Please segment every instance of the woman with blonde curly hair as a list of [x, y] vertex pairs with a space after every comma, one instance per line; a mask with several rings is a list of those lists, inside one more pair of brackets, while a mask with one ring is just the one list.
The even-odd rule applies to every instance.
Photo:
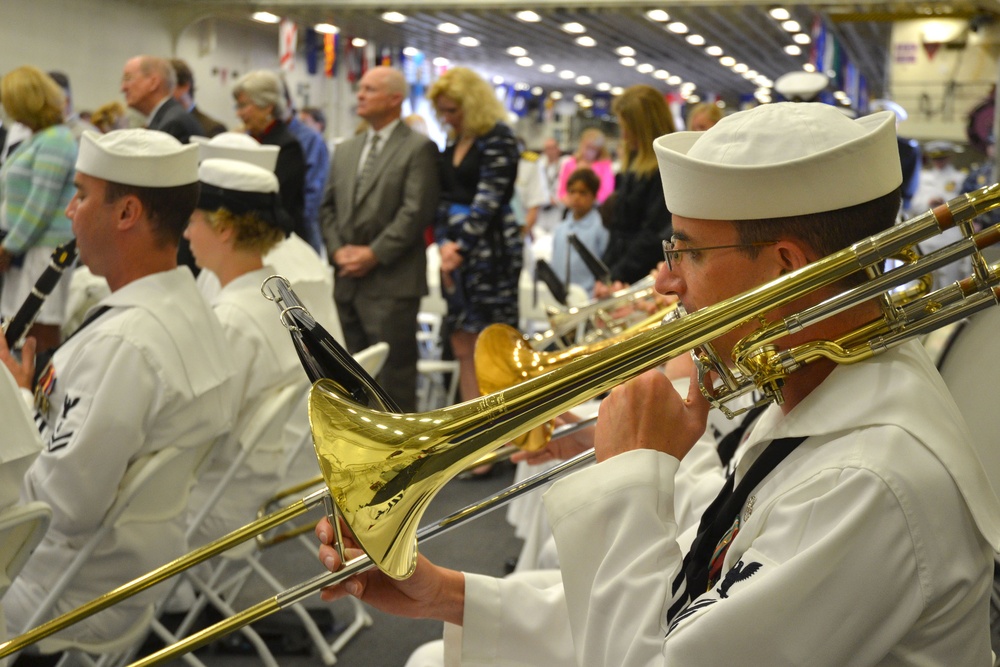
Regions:
[[601, 297], [625, 284], [634, 282], [644, 277], [662, 261], [661, 241], [671, 236], [671, 219], [662, 196], [662, 185], [653, 146], [654, 139], [675, 131], [673, 119], [662, 93], [648, 85], [636, 85], [628, 88], [613, 101], [612, 110], [618, 119], [621, 132], [621, 180], [612, 202], [610, 219], [604, 221], [611, 235], [603, 259], [611, 271], [612, 286], [602, 286], [599, 282], [595, 287], [595, 295]]
[[[35, 282], [48, 265], [54, 249], [74, 237], [65, 209], [74, 193], [73, 177], [78, 145], [63, 116], [65, 94], [51, 77], [35, 67], [23, 66], [10, 71], [0, 82], [0, 98], [7, 114], [30, 129], [32, 133], [7, 159], [0, 170], [0, 230], [7, 233], [0, 244], [0, 272], [3, 276], [3, 287], [0, 293], [0, 315], [6, 320], [14, 316], [31, 291]], [[29, 333], [36, 339], [38, 352], [57, 347], [60, 339], [60, 328], [68, 299], [68, 280], [62, 280], [50, 293]]]
[[445, 72], [427, 91], [440, 120], [449, 127], [449, 142], [441, 157], [442, 198], [436, 232], [441, 254], [442, 285], [448, 305], [446, 324], [452, 349], [460, 364], [461, 398], [466, 401], [479, 395], [473, 359], [474, 347], [479, 334], [488, 324], [500, 322], [518, 326], [518, 281], [522, 265], [522, 237], [510, 204], [513, 194], [519, 156], [516, 140], [510, 128], [503, 123], [506, 114], [491, 85], [470, 69], [456, 67]]
[[114, 130], [127, 128], [128, 124], [125, 106], [117, 101], [112, 101], [97, 108], [93, 113], [91, 117], [91, 121], [103, 134]]

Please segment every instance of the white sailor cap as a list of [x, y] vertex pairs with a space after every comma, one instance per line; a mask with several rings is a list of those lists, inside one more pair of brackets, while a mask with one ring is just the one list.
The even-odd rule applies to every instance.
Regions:
[[206, 137], [193, 136], [192, 141], [198, 144], [199, 151], [201, 160], [216, 158], [223, 158], [239, 160], [253, 164], [273, 172], [276, 165], [280, 148], [273, 145], [262, 145], [252, 137], [244, 133], [236, 132], [223, 132], [210, 139]]
[[786, 217], [835, 210], [869, 201], [893, 191], [902, 181], [893, 113], [883, 112], [851, 120], [826, 103], [781, 103], [764, 105], [725, 117], [705, 132], [675, 132], [654, 140], [667, 208], [676, 214], [695, 219], [738, 220]]
[[959, 147], [953, 142], [945, 140], [933, 140], [925, 143], [923, 150], [925, 155], [932, 158], [937, 158], [949, 156], [959, 151]]
[[113, 131], [103, 135], [92, 131], [85, 132], [81, 139], [75, 170], [81, 173], [111, 182], [140, 187], [173, 187], [195, 183], [198, 179], [198, 152], [196, 146], [183, 144], [171, 135], [160, 131], [144, 129], [126, 129]]
[[884, 111], [888, 110], [896, 114], [898, 121], [902, 122], [907, 120], [908, 114], [902, 106], [896, 102], [888, 99], [881, 98], [872, 100], [869, 104], [869, 108], [871, 112]]
[[281, 205], [278, 180], [274, 173], [262, 167], [239, 160], [224, 158], [210, 158], [202, 162], [198, 170], [201, 187], [197, 208], [212, 211], [223, 208], [237, 215], [252, 213], [265, 222], [284, 231], [286, 236], [292, 231], [292, 221]]
[[829, 85], [829, 78], [824, 74], [817, 72], [793, 71], [780, 76], [774, 81], [774, 89], [785, 98], [790, 101], [808, 102], [812, 101]]

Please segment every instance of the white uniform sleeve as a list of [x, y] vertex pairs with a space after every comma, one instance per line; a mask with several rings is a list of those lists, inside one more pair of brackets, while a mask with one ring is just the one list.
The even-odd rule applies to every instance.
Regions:
[[89, 535], [97, 528], [116, 497], [119, 485], [130, 462], [139, 454], [149, 427], [149, 416], [156, 413], [155, 407], [161, 400], [162, 383], [139, 349], [117, 337], [103, 337], [86, 346], [85, 353], [73, 355], [65, 369], [58, 369], [56, 382], [63, 383], [63, 405], [52, 405], [52, 419], [43, 435], [44, 449], [25, 476], [21, 495], [24, 500], [43, 500], [53, 508], [52, 529], [66, 536]]
[[461, 666], [494, 667], [534, 664], [543, 664], [547, 667], [571, 667], [576, 665], [565, 600], [557, 571], [535, 571], [538, 578], [549, 575], [551, 586], [539, 586], [540, 580], [532, 581], [521, 578], [501, 579], [466, 573], [466, 600], [462, 628], [445, 627], [445, 664], [455, 664], [456, 643], [461, 642]]

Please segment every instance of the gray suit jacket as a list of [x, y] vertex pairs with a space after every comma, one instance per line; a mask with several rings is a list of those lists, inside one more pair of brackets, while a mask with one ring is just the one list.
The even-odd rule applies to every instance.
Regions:
[[334, 296], [339, 302], [362, 298], [393, 296], [411, 298], [427, 294], [424, 229], [433, 222], [440, 192], [437, 146], [424, 136], [399, 123], [378, 153], [374, 167], [374, 175], [368, 179], [356, 198], [355, 189], [359, 160], [367, 137], [363, 133], [336, 146], [320, 212], [320, 219], [327, 250], [331, 254], [344, 245], [369, 245], [380, 263], [363, 278], [336, 278]]
[[199, 135], [203, 131], [201, 126], [184, 108], [181, 104], [172, 98], [169, 98], [148, 121], [147, 128], [155, 130], [159, 130], [170, 134], [183, 143], [189, 143], [191, 135]]

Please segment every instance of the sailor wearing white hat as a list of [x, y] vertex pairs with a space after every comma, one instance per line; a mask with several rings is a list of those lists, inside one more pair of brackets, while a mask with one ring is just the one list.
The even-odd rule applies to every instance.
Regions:
[[[709, 405], [694, 386], [684, 400], [662, 373], [653, 370], [613, 390], [602, 403], [595, 437], [596, 465], [554, 483], [544, 498], [560, 556], [561, 586], [545, 589], [440, 568], [421, 558], [412, 577], [398, 582], [376, 572], [357, 576], [323, 596], [355, 595], [393, 613], [438, 618], [460, 627], [446, 629], [446, 649], [458, 651], [463, 664], [863, 665], [990, 664], [988, 609], [993, 550], [1000, 545], [1000, 507], [971, 448], [958, 411], [922, 348], [914, 342], [852, 366], [819, 361], [789, 376], [783, 387], [784, 403], [765, 409], [736, 453], [734, 474], [720, 498], [704, 515], [687, 558], [678, 546], [680, 533], [696, 526], [680, 525], [674, 508], [675, 470], [705, 428]], [[853, 121], [828, 105], [782, 103], [733, 114], [703, 133], [679, 132], [659, 138], [655, 145], [674, 231], [656, 285], [694, 311], [788, 273], [895, 222], [901, 182], [893, 114], [883, 113]], [[777, 343], [782, 349], [810, 338], [833, 339], [878, 315], [878, 306], [864, 303]], [[317, 527], [321, 560], [335, 570], [340, 564], [328, 521]], [[768, 313], [769, 321], [820, 301], [836, 290], [830, 286]], [[741, 330], [720, 337], [718, 350], [729, 350]]]
[[[216, 437], [230, 428], [234, 409], [234, 366], [220, 325], [198, 292], [189, 270], [176, 266], [177, 243], [198, 198], [197, 150], [162, 132], [138, 129], [82, 136], [74, 183], [78, 191], [68, 207], [81, 258], [94, 274], [106, 278], [112, 293], [101, 301], [80, 329], [62, 344], [41, 374], [35, 392], [36, 418], [45, 448], [26, 474], [21, 491], [22, 501], [44, 500], [53, 508], [53, 519], [46, 536], [3, 600], [12, 634], [22, 633], [52, 584], [103, 522], [122, 485], [152, 453], [168, 448], [205, 450]], [[178, 472], [169, 496], [154, 508], [130, 509], [128, 519], [116, 523], [46, 616], [65, 612], [185, 552], [183, 513], [187, 479]], [[73, 626], [63, 635], [88, 642], [122, 639], [157, 596], [147, 592]]]
[[[213, 450], [213, 459], [191, 493], [189, 517], [199, 514], [243, 448], [251, 452], [191, 537], [192, 546], [201, 545], [250, 522], [261, 505], [278, 490], [287, 453], [283, 430], [299, 400], [287, 401], [281, 390], [298, 387], [294, 398], [301, 399], [309, 385], [286, 329], [282, 325], [273, 304], [260, 295], [261, 284], [277, 271], [264, 263], [263, 256], [292, 232], [292, 221], [280, 204], [278, 179], [272, 171], [247, 162], [223, 158], [204, 159], [199, 168], [201, 192], [198, 204], [184, 233], [199, 266], [218, 276], [221, 288], [210, 303], [222, 326], [238, 369], [235, 382], [239, 405], [234, 428]], [[252, 426], [255, 414], [277, 410], [264, 428]]]

